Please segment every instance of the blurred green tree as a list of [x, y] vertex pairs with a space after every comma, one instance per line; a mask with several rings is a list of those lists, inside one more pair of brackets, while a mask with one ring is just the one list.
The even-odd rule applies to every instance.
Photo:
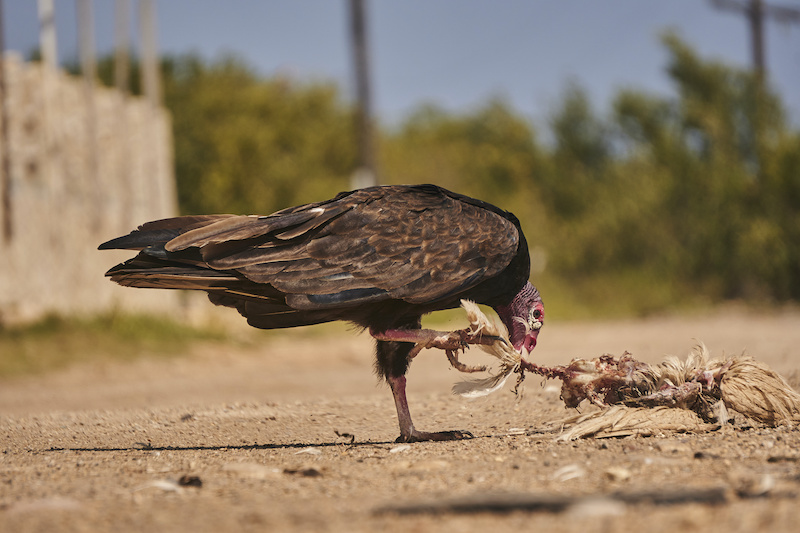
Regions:
[[208, 64], [194, 57], [181, 57], [168, 60], [164, 65], [164, 87], [165, 103], [173, 115], [176, 169], [181, 210], [186, 213], [228, 212], [266, 214], [297, 203], [324, 199], [346, 188], [355, 165], [355, 153], [351, 109], [341, 101], [334, 85], [326, 83], [300, 84], [284, 77], [263, 80], [239, 60], [228, 58]]
[[798, 278], [797, 203], [791, 199], [800, 179], [800, 167], [796, 166], [800, 146], [797, 132], [792, 132], [785, 122], [785, 113], [776, 94], [762, 88], [753, 74], [712, 61], [703, 61], [674, 34], [668, 33], [662, 38], [671, 55], [668, 71], [677, 89], [678, 99], [663, 100], [628, 91], [621, 93], [615, 101], [616, 121], [628, 152], [627, 164], [636, 159], [641, 162], [650, 181], [658, 177], [660, 204], [652, 207], [672, 238], [664, 242], [664, 260], [674, 274], [701, 283], [718, 298], [765, 297], [780, 300], [799, 297], [796, 282]]
[[[540, 268], [536, 275], [560, 299], [595, 314], [598, 305], [625, 313], [643, 313], [700, 299], [751, 298], [783, 301], [800, 297], [800, 133], [788, 126], [779, 98], [748, 72], [701, 58], [675, 34], [662, 37], [669, 54], [667, 69], [675, 87], [675, 97], [662, 97], [631, 90], [618, 92], [609, 117], [596, 114], [584, 89], [569, 83], [549, 123], [552, 142], [540, 143], [535, 127], [502, 99], [495, 98], [468, 112], [452, 113], [432, 105], [421, 106], [397, 128], [379, 130], [381, 176], [387, 183], [435, 183], [491, 202], [515, 212], [522, 221]], [[176, 166], [181, 212], [269, 213], [286, 206], [326, 198], [347, 188], [356, 162], [352, 112], [331, 83], [301, 83], [278, 76], [264, 79], [235, 57], [208, 62], [192, 55], [167, 58], [162, 62], [165, 102], [173, 116]], [[99, 75], [110, 84], [113, 70], [109, 57], [99, 64]], [[138, 79], [138, 65], [133, 61], [132, 80]]]
[[493, 99], [471, 112], [454, 114], [432, 105], [421, 106], [395, 132], [385, 132], [380, 152], [382, 175], [388, 183], [432, 183], [483, 199], [514, 211], [526, 224], [536, 225], [545, 214], [539, 200], [538, 178], [543, 173], [544, 157], [536, 141], [536, 136], [532, 125], [501, 99]]

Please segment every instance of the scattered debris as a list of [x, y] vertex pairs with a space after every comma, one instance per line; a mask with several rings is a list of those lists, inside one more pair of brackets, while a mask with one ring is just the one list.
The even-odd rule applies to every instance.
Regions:
[[388, 453], [399, 453], [407, 451], [411, 449], [411, 445], [407, 444], [401, 444], [391, 448]]
[[350, 440], [349, 444], [353, 444], [355, 440], [355, 435], [350, 433], [344, 432], [339, 432], [338, 430], [334, 430], [334, 432], [338, 437], [350, 439]]
[[564, 482], [582, 477], [586, 475], [586, 470], [577, 464], [570, 464], [556, 470], [552, 475], [552, 479], [559, 482]]
[[623, 467], [610, 467], [605, 470], [604, 474], [607, 479], [611, 481], [622, 482], [629, 480], [631, 478], [632, 474], [630, 470]]
[[192, 487], [201, 488], [203, 485], [201, 478], [197, 476], [187, 475], [185, 474], [178, 479], [177, 484], [182, 487]]
[[74, 499], [58, 496], [35, 499], [21, 500], [9, 504], [2, 510], [8, 510], [10, 514], [35, 513], [42, 513], [48, 511], [77, 511], [81, 509], [81, 503]]
[[394, 463], [388, 468], [392, 471], [402, 473], [413, 473], [432, 472], [445, 470], [451, 467], [450, 463], [444, 460], [430, 459], [432, 460], [412, 461], [402, 461]]
[[392, 513], [402, 515], [417, 514], [470, 513], [508, 513], [518, 511], [559, 513], [567, 511], [577, 510], [593, 502], [609, 502], [617, 505], [647, 503], [655, 505], [672, 505], [688, 503], [715, 504], [722, 504], [727, 502], [730, 496], [730, 489], [724, 485], [705, 488], [671, 488], [648, 491], [639, 490], [635, 491], [616, 492], [601, 496], [585, 496], [545, 493], [477, 494], [459, 498], [430, 500], [388, 505], [374, 510], [376, 514]]
[[179, 493], [183, 490], [176, 480], [162, 479], [164, 480], [154, 480], [139, 486], [133, 489], [134, 493], [146, 489], [153, 488], [159, 489], [165, 492], [174, 492]]
[[782, 455], [778, 456], [772, 456], [768, 457], [767, 461], [768, 463], [791, 462], [800, 462], [800, 455]]
[[765, 473], [761, 475], [754, 475], [751, 473], [738, 472], [734, 471], [729, 474], [729, 481], [734, 488], [737, 496], [741, 498], [759, 498], [764, 497], [772, 493], [776, 487], [777, 483], [775, 479], [772, 475]]
[[668, 439], [668, 440], [657, 441], [653, 447], [664, 454], [671, 454], [675, 456], [693, 456], [694, 452], [688, 443], [677, 440]]
[[319, 449], [314, 447], [307, 447], [295, 452], [295, 455], [305, 454], [312, 455], [321, 455], [322, 453], [323, 452]]
[[297, 475], [303, 477], [320, 477], [323, 475], [321, 471], [315, 468], [311, 467], [305, 467], [307, 468], [289, 469], [284, 469], [283, 472], [284, 474], [293, 475]]
[[586, 498], [570, 506], [567, 511], [571, 517], [587, 518], [598, 517], [620, 516], [624, 514], [626, 510], [626, 504], [622, 502], [606, 498]]
[[255, 463], [230, 463], [223, 466], [222, 470], [236, 474], [242, 477], [257, 479], [266, 479], [278, 476], [283, 472], [280, 469]]

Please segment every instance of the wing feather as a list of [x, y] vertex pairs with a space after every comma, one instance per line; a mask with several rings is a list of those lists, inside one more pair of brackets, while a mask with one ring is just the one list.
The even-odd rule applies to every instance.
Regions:
[[514, 224], [499, 214], [441, 193], [433, 195], [412, 190], [403, 195], [389, 195], [380, 202], [363, 202], [329, 224], [304, 248], [309, 257], [295, 260], [304, 267], [309, 261], [317, 261], [320, 268], [297, 268], [293, 263], [280, 271], [265, 275], [264, 263], [242, 270], [248, 278], [268, 282], [286, 293], [317, 297], [291, 296], [286, 302], [304, 309], [322, 309], [328, 307], [351, 305], [377, 299], [400, 298], [411, 303], [432, 302], [468, 289], [484, 279], [495, 275], [505, 268], [516, 253], [518, 237]]
[[[254, 319], [264, 328], [269, 316], [283, 316], [287, 322], [292, 309], [309, 313], [293, 317], [298, 322], [329, 316], [325, 310], [349, 308], [367, 302], [398, 299], [414, 304], [427, 304], [452, 297], [501, 272], [516, 255], [520, 239], [513, 216], [485, 203], [455, 194], [433, 186], [389, 186], [369, 188], [342, 194], [329, 201], [288, 209], [265, 217], [249, 216], [197, 217], [188, 228], [176, 223], [153, 228], [160, 232], [162, 258], [170, 259], [195, 250], [191, 257], [201, 257], [203, 264], [195, 267], [224, 276], [228, 286], [223, 290], [215, 286], [214, 273], [202, 279], [187, 274], [183, 284], [214, 291], [218, 301], [262, 318]], [[258, 310], [242, 304], [251, 293], [253, 302], [274, 297], [271, 293], [258, 290], [262, 285], [286, 297]], [[178, 283], [179, 273], [159, 272], [160, 284]], [[128, 242], [138, 246], [145, 241], [138, 237]], [[239, 286], [232, 286], [235, 277]]]

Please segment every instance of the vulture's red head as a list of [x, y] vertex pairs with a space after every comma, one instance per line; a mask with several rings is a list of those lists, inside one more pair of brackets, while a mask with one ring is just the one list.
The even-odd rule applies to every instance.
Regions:
[[526, 353], [530, 353], [536, 345], [538, 335], [544, 323], [544, 308], [539, 292], [529, 281], [507, 306], [497, 306], [496, 311], [508, 330], [513, 347], [520, 352], [524, 349]]

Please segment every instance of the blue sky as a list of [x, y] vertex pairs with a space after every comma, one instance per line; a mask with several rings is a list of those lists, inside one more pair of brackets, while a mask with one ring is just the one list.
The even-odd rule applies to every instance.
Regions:
[[[637, 88], [668, 96], [672, 90], [665, 69], [667, 57], [657, 35], [668, 27], [674, 29], [702, 55], [739, 66], [750, 66], [749, 30], [744, 17], [714, 9], [707, 0], [493, 0], [377, 0], [368, 3], [375, 109], [383, 123], [395, 124], [420, 103], [432, 102], [454, 111], [467, 110], [496, 95], [508, 99], [514, 107], [539, 123], [546, 120], [569, 81], [576, 81], [588, 91], [599, 110], [605, 111], [618, 88]], [[159, 48], [162, 53], [196, 52], [210, 59], [226, 53], [237, 54], [264, 74], [283, 73], [303, 79], [335, 79], [349, 96], [352, 88], [347, 25], [347, 0], [274, 0], [270, 1], [220, 0], [156, 0]], [[788, 26], [770, 22], [766, 26], [767, 63], [771, 82], [783, 98], [794, 124], [800, 124], [800, 25]], [[26, 53], [39, 42], [35, 0], [4, 0], [6, 47]], [[76, 58], [77, 42], [74, 0], [55, 0], [60, 58]], [[113, 49], [113, 0], [94, 0], [96, 44], [101, 55]], [[800, 0], [773, 0], [782, 5], [800, 8]]]

